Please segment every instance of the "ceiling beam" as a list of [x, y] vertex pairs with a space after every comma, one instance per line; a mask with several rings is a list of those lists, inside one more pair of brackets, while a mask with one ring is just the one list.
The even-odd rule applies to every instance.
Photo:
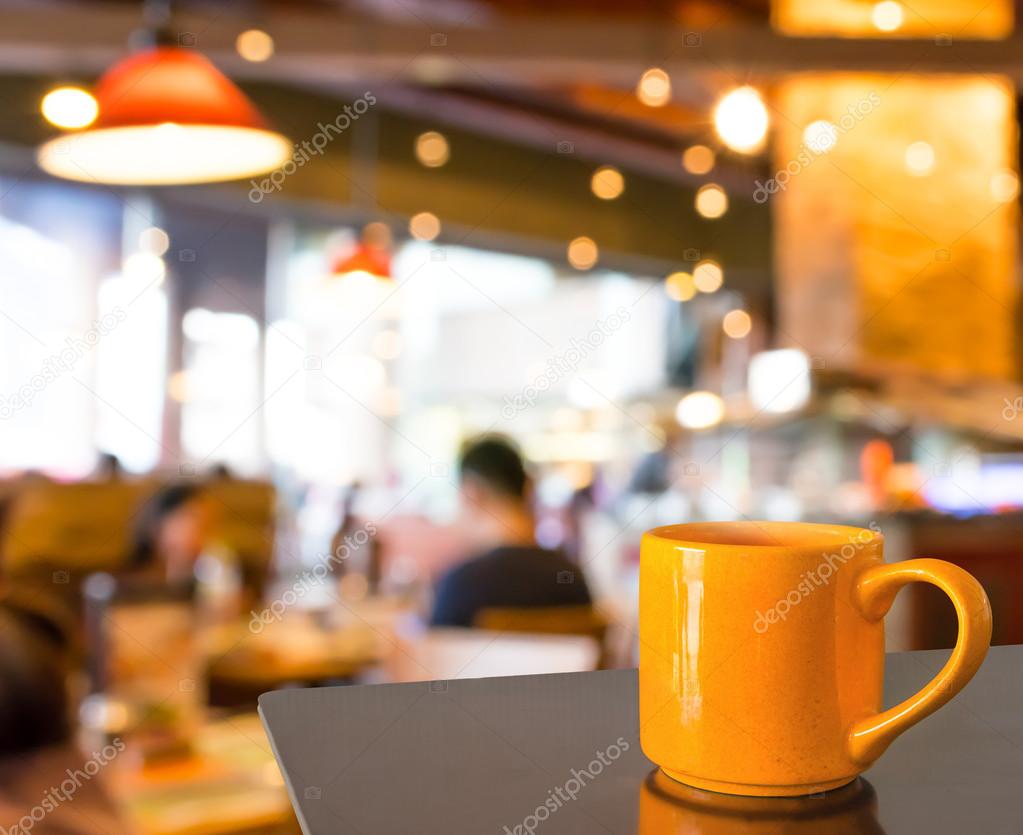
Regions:
[[[943, 37], [914, 40], [786, 37], [762, 25], [719, 26], [700, 32], [660, 22], [566, 20], [542, 15], [480, 20], [472, 16], [462, 25], [424, 20], [397, 22], [351, 17], [335, 11], [274, 7], [261, 20], [275, 38], [276, 57], [266, 64], [245, 63], [233, 51], [234, 36], [250, 22], [227, 12], [213, 16], [180, 15], [176, 26], [185, 38], [239, 77], [308, 78], [328, 79], [371, 77], [400, 81], [434, 78], [467, 83], [570, 83], [578, 80], [631, 86], [643, 68], [656, 63], [675, 75], [711, 72], [750, 81], [794, 72], [835, 71], [903, 72], [1006, 75], [1023, 82], [1023, 37], [999, 41], [974, 41]], [[65, 5], [27, 4], [0, 9], [0, 70], [63, 73], [97, 71], [125, 49], [126, 39], [140, 22], [134, 5], [91, 2]]]

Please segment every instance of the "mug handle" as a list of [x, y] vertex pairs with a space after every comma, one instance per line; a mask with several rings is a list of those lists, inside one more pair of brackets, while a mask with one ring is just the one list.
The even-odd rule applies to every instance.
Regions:
[[958, 634], [956, 644], [949, 659], [939, 673], [917, 693], [894, 707], [854, 723], [849, 733], [847, 744], [852, 759], [860, 765], [868, 765], [878, 758], [898, 735], [942, 706], [955, 696], [977, 672], [986, 654], [992, 634], [992, 618], [989, 600], [980, 583], [963, 569], [949, 562], [927, 558], [872, 566], [858, 576], [854, 589], [854, 601], [869, 621], [880, 621], [888, 612], [899, 589], [911, 582], [927, 582], [941, 588], [953, 602], [958, 619]]

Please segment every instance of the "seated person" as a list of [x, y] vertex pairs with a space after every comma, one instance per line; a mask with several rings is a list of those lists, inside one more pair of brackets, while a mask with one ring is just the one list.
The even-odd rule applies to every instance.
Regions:
[[137, 517], [129, 561], [129, 572], [136, 577], [174, 584], [192, 583], [195, 566], [209, 539], [209, 516], [207, 507], [200, 489], [189, 484], [170, 484], [159, 489], [146, 503]]
[[470, 444], [463, 452], [460, 464], [460, 490], [463, 518], [479, 554], [447, 571], [439, 583], [430, 622], [432, 626], [472, 626], [479, 611], [491, 607], [524, 608], [589, 605], [591, 598], [582, 571], [559, 552], [544, 549], [535, 544], [535, 524], [530, 505], [530, 482], [520, 455], [507, 441], [496, 437], [487, 437]]
[[73, 744], [71, 714], [67, 690], [67, 663], [57, 627], [43, 627], [39, 618], [26, 618], [22, 613], [0, 604], [0, 820], [5, 832], [45, 835], [86, 835], [90, 833], [122, 835], [128, 831], [103, 787], [102, 769], [125, 748], [119, 739], [86, 758]]

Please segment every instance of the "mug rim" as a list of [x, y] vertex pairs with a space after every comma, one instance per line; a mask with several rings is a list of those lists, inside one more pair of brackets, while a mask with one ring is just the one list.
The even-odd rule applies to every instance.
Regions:
[[[693, 522], [661, 526], [648, 530], [643, 536], [679, 547], [697, 550], [728, 549], [744, 551], [797, 550], [814, 551], [842, 546], [851, 543], [862, 546], [883, 545], [884, 537], [880, 531], [869, 528], [825, 523], [752, 520]], [[797, 529], [802, 533], [799, 537], [794, 536]], [[864, 532], [870, 536], [863, 539]]]

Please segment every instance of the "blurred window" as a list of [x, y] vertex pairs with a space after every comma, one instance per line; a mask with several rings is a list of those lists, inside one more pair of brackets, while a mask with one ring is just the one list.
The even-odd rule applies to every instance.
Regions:
[[261, 396], [260, 326], [252, 316], [236, 313], [220, 313], [201, 308], [193, 308], [185, 313], [182, 322], [184, 341], [184, 370], [170, 378], [170, 394], [182, 403], [181, 437], [184, 456], [197, 467], [223, 462], [242, 475], [257, 475], [263, 470]]
[[94, 391], [99, 348], [114, 330], [103, 325], [97, 305], [98, 276], [109, 270], [119, 259], [120, 201], [83, 189], [6, 179], [0, 185], [3, 201], [0, 219], [0, 385], [0, 473], [28, 469], [42, 470], [57, 476], [82, 476], [92, 468], [96, 459]]

